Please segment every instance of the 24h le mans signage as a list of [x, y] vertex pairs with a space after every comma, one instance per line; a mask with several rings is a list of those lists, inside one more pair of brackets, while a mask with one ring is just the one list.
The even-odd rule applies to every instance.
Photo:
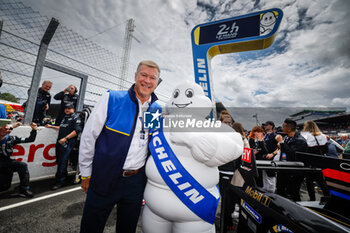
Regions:
[[267, 10], [240, 16], [218, 21], [198, 25], [193, 28], [191, 35], [195, 78], [196, 83], [201, 85], [206, 95], [213, 101], [213, 94], [211, 80], [210, 63], [212, 58], [219, 54], [239, 52], [253, 50], [264, 49], [270, 46], [273, 42], [275, 37], [283, 15], [283, 12], [279, 9], [275, 8]]

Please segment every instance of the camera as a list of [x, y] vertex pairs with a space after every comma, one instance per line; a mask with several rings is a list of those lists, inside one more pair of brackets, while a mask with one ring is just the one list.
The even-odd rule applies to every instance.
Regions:
[[72, 89], [68, 87], [67, 89], [66, 87], [66, 91], [70, 92], [71, 90]]

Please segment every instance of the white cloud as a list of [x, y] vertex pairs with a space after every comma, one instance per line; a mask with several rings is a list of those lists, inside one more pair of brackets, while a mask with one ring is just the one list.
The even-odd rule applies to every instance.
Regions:
[[136, 26], [134, 34], [141, 42], [140, 44], [133, 40], [129, 68], [129, 80], [132, 81], [134, 70], [138, 62], [143, 59], [152, 59], [159, 63], [162, 69], [161, 75], [164, 81], [158, 88], [158, 92], [166, 96], [171, 94], [173, 86], [183, 80], [194, 80], [190, 33], [194, 26], [208, 21], [227, 18], [276, 7], [283, 10], [284, 16], [274, 44], [269, 48], [263, 51], [254, 51], [236, 54], [217, 56], [212, 63], [213, 78], [216, 98], [222, 101], [227, 106], [337, 106], [349, 106], [347, 88], [350, 84], [349, 78], [350, 30], [350, 1], [338, 0], [329, 1], [323, 0], [297, 0], [273, 1], [269, 0], [253, 1], [208, 0], [190, 1], [182, 0], [166, 1], [162, 0], [142, 1], [118, 1], [110, 0], [98, 1], [86, 0], [83, 5], [81, 1], [55, 0], [28, 0], [30, 5], [45, 15], [58, 17], [63, 25], [72, 28], [85, 36], [90, 36], [116, 25], [122, 25], [93, 38], [94, 41], [111, 50], [120, 53], [124, 35], [125, 21], [130, 18], [134, 18]]
[[331, 104], [335, 106], [343, 105], [350, 106], [350, 98], [334, 98], [333, 100], [332, 98]]
[[[343, 27], [349, 22], [348, 9], [339, 7], [339, 2], [327, 3], [323, 1], [292, 1], [283, 9], [284, 15], [280, 30], [275, 43], [272, 47], [272, 53], [267, 57], [264, 51], [248, 52], [244, 55], [254, 54], [255, 60], [242, 59], [243, 55], [225, 55], [214, 59], [213, 63], [214, 85], [217, 98], [223, 101], [226, 106], [293, 106], [297, 107], [304, 106], [312, 107], [317, 106], [349, 106], [347, 99], [350, 82], [349, 76], [350, 72], [349, 65], [349, 39], [348, 35], [349, 27]], [[283, 43], [288, 46], [282, 53], [278, 53], [276, 42]], [[227, 88], [228, 84], [233, 84], [235, 88]], [[278, 40], [283, 37], [283, 41]]]

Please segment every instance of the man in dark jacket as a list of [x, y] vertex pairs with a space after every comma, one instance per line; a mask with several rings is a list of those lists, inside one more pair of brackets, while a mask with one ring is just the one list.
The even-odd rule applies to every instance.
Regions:
[[[300, 135], [300, 133], [296, 131], [296, 122], [288, 118], [284, 122], [282, 126], [282, 132], [287, 135], [283, 138], [281, 135], [277, 135], [275, 139], [279, 143], [277, 144], [281, 151], [280, 160], [283, 161], [296, 161], [296, 152], [307, 152], [307, 143], [304, 137]], [[281, 195], [286, 197], [288, 192], [294, 201], [300, 201], [300, 195], [299, 190], [304, 177], [301, 173], [291, 173], [279, 172], [277, 176], [277, 194]]]
[[56, 161], [57, 165], [56, 180], [56, 184], [51, 188], [54, 190], [61, 188], [64, 184], [67, 177], [67, 169], [69, 156], [75, 144], [77, 136], [82, 130], [81, 125], [81, 120], [79, 114], [75, 114], [75, 108], [73, 104], [67, 104], [65, 107], [65, 115], [60, 125], [60, 126], [45, 125], [48, 128], [53, 128], [59, 131], [58, 136], [58, 140], [56, 143]]
[[29, 184], [29, 173], [28, 168], [26, 163], [18, 161], [14, 159], [10, 159], [15, 145], [21, 143], [26, 143], [35, 141], [37, 133], [37, 126], [33, 121], [30, 125], [32, 130], [29, 137], [25, 138], [20, 138], [16, 136], [9, 136], [13, 128], [9, 125], [0, 128], [0, 170], [3, 172], [18, 172], [20, 180], [20, 185], [19, 196], [26, 197], [30, 198], [34, 196], [30, 189]]
[[55, 125], [58, 126], [59, 126], [62, 120], [65, 115], [65, 106], [68, 104], [73, 104], [74, 108], [76, 109], [79, 96], [78, 97], [77, 91], [78, 93], [77, 87], [76, 87], [73, 85], [69, 85], [67, 88], [60, 92], [55, 95], [54, 98], [56, 100], [61, 100], [61, 102], [59, 112], [57, 117], [55, 121]]
[[44, 81], [38, 91], [36, 103], [34, 112], [33, 119], [32, 121], [38, 124], [38, 125], [42, 125], [43, 121], [43, 119], [45, 116], [45, 112], [49, 109], [51, 98], [49, 91], [50, 90], [52, 86], [52, 83], [53, 82], [45, 80], [47, 81]]
[[[274, 131], [275, 126], [273, 121], [268, 121], [264, 124], [264, 128], [265, 134], [263, 138], [263, 144], [261, 153], [263, 153], [263, 156], [262, 156], [264, 160], [273, 160], [275, 156], [276, 156], [279, 149], [277, 145], [277, 142], [275, 138], [276, 137], [276, 133]], [[275, 192], [276, 186], [276, 175], [274, 171], [266, 171], [264, 170], [260, 173], [262, 174], [263, 188], [264, 189], [271, 192]]]

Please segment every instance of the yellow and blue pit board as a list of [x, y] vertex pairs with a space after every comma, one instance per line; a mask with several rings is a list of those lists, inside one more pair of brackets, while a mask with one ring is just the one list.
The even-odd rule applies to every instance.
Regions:
[[211, 75], [211, 68], [210, 64], [213, 57], [219, 54], [223, 54], [262, 49], [268, 48], [273, 42], [277, 33], [283, 14], [282, 10], [276, 8], [231, 18], [207, 23], [198, 25], [194, 27], [191, 33], [192, 46], [195, 78], [195, 82], [201, 85], [206, 95], [212, 100], [214, 109], [215, 111], [215, 102], [213, 98], [213, 93]]

